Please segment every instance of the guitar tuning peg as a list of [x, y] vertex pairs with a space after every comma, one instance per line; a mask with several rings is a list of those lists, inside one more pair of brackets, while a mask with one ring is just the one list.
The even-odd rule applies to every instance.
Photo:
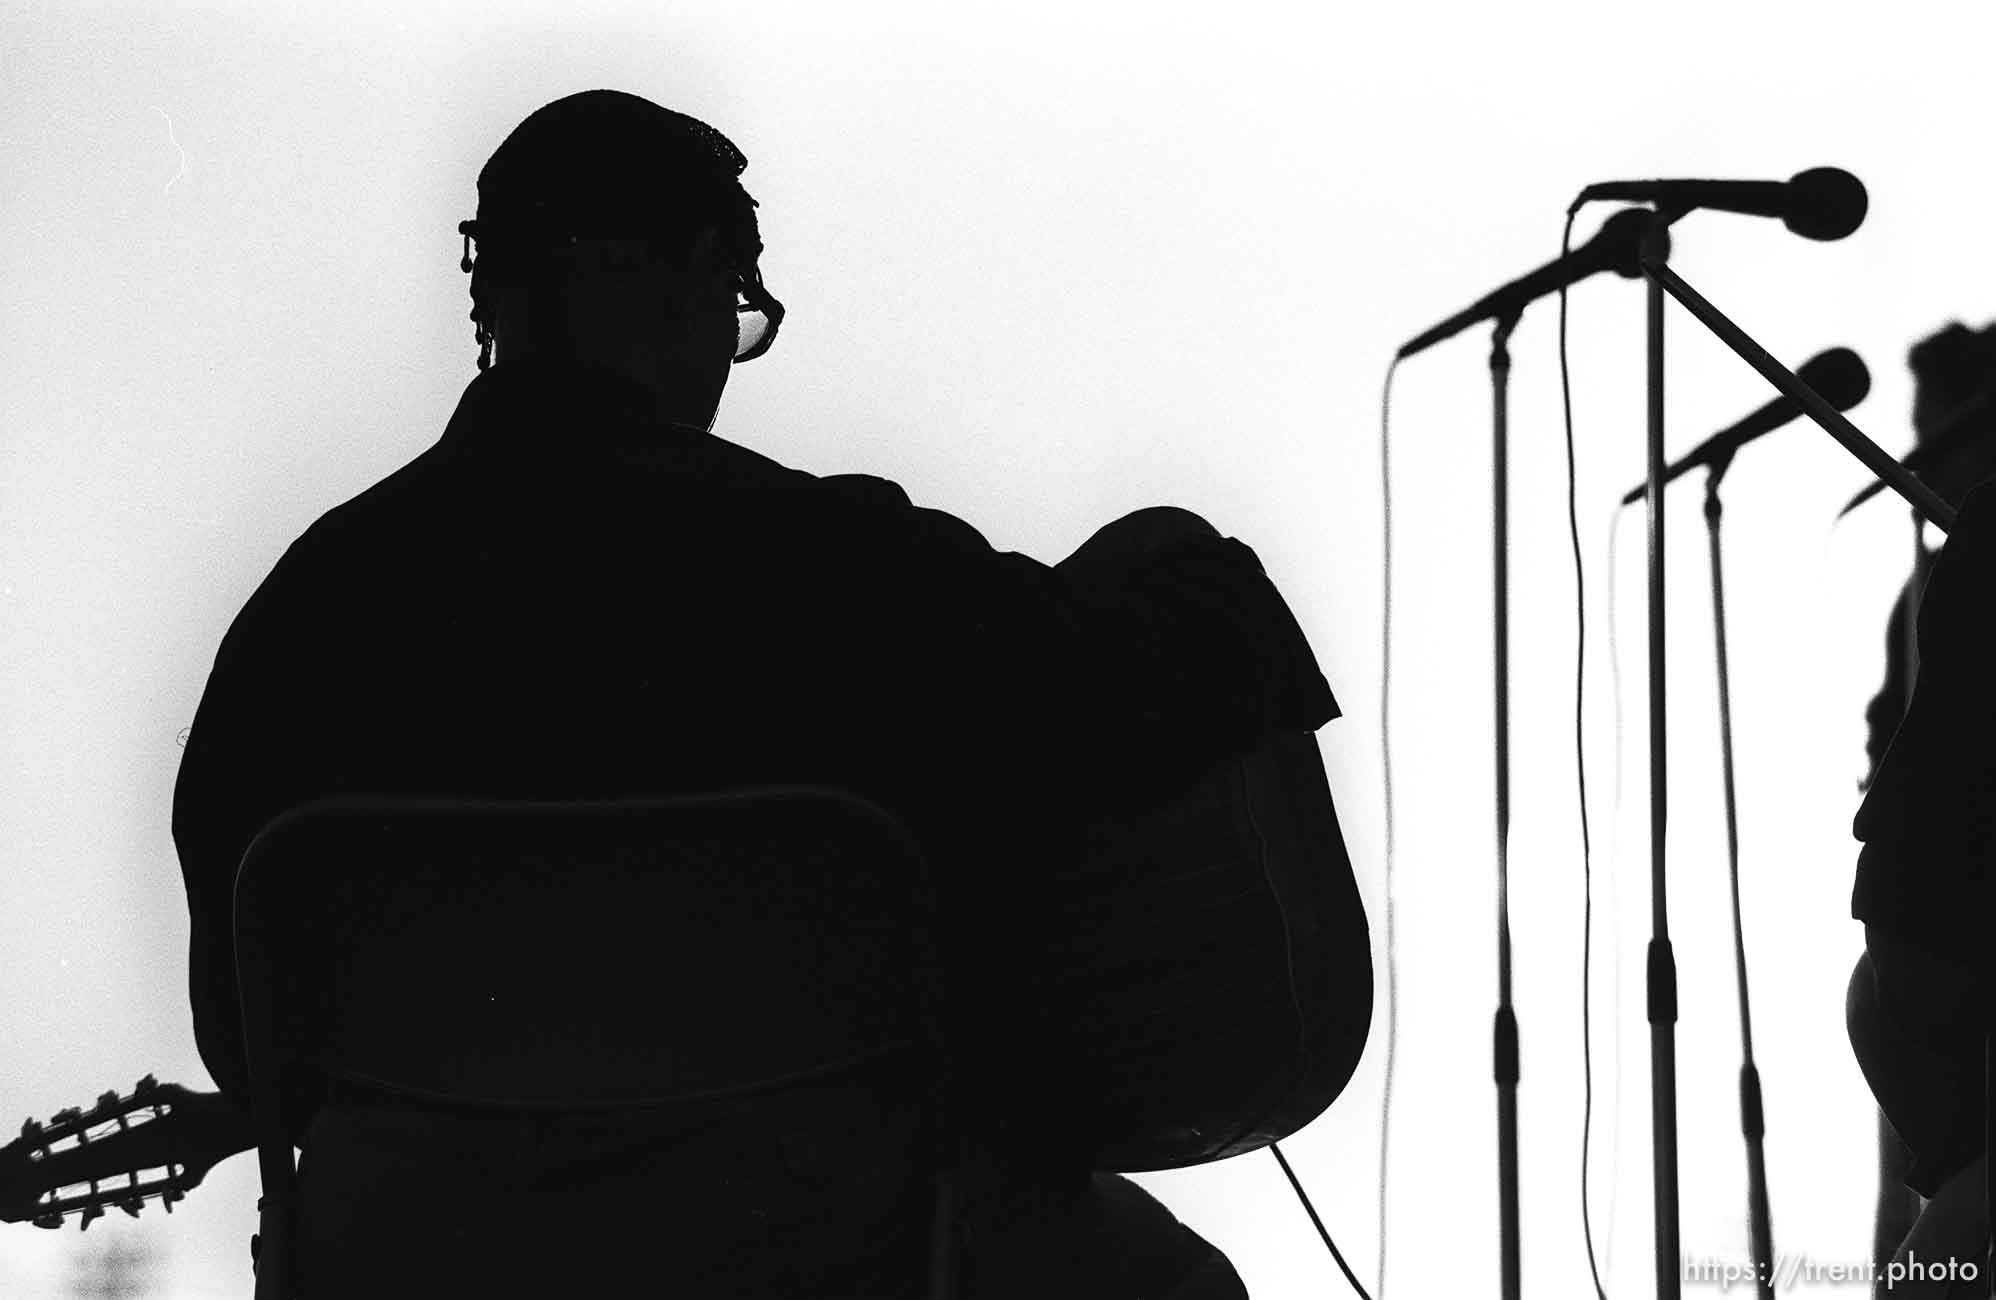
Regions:
[[24, 1121], [21, 1130], [21, 1137], [31, 1143], [38, 1143], [44, 1129], [41, 1123], [31, 1117]]
[[140, 1217], [143, 1201], [141, 1197], [134, 1195], [118, 1202], [118, 1207], [130, 1217], [136, 1218]]
[[79, 1231], [87, 1231], [88, 1227], [93, 1220], [103, 1216], [104, 1211], [101, 1206], [94, 1204], [86, 1206], [83, 1210], [79, 1225]]
[[32, 1225], [46, 1229], [60, 1229], [63, 1219], [61, 1213], [51, 1212], [36, 1217], [31, 1220]]
[[51, 1122], [60, 1125], [80, 1120], [82, 1116], [81, 1108], [73, 1106], [56, 1112], [51, 1117]]
[[137, 1082], [134, 1089], [134, 1095], [145, 1095], [157, 1089], [159, 1085], [155, 1075], [148, 1073]]
[[107, 1090], [96, 1099], [96, 1108], [107, 1110], [117, 1105], [120, 1099], [118, 1093], [114, 1090]]

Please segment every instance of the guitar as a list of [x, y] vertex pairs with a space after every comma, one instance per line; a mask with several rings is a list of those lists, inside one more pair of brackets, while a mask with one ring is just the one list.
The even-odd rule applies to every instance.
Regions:
[[1020, 956], [1022, 994], [1047, 1011], [1035, 1049], [1065, 1099], [1071, 1139], [1095, 1170], [1129, 1173], [1188, 1167], [1241, 1155], [1289, 1136], [1325, 1111], [1352, 1077], [1368, 1035], [1373, 992], [1368, 929], [1314, 735], [1293, 732], [1270, 737], [1254, 752], [1219, 762], [1180, 797], [1161, 808], [1098, 822], [1059, 901], [1042, 901], [1042, 940]]
[[[1097, 1170], [1129, 1173], [1187, 1167], [1245, 1154], [1288, 1136], [1314, 1119], [1338, 1097], [1355, 1070], [1369, 1033], [1373, 996], [1369, 930], [1314, 733], [1293, 731], [1269, 734], [1251, 752], [1220, 758], [1189, 787], [1158, 807], [1097, 819], [1057, 891], [1035, 897], [1036, 919], [1019, 931], [1037, 938], [1017, 944], [1018, 985], [1027, 1002], [1045, 1010], [1031, 1052], [1055, 1085], [1073, 1143]], [[1152, 549], [1189, 535], [1219, 536], [1189, 512], [1160, 508], [1137, 512], [1099, 531], [1057, 567], [1085, 589], [1124, 585]], [[1285, 608], [1277, 612], [1298, 659], [1315, 665], [1300, 629]]]
[[[1223, 762], [1171, 807], [1096, 827], [1091, 859], [1116, 880], [1074, 916], [1070, 937], [1086, 934], [1052, 980], [1084, 1045], [1074, 1048], [1072, 1081], [1093, 1098], [1087, 1118], [1097, 1167], [1129, 1171], [1182, 1167], [1237, 1155], [1286, 1136], [1316, 1117], [1343, 1089], [1365, 1040], [1370, 998], [1365, 928], [1314, 737], [1274, 737], [1257, 753]], [[146, 1075], [126, 1097], [108, 1090], [88, 1111], [75, 1107], [23, 1123], [20, 1136], [0, 1150], [0, 1220], [56, 1228], [77, 1215], [82, 1231], [113, 1206], [136, 1218], [151, 1199], [170, 1211], [215, 1165], [256, 1145], [248, 1112], [217, 1092], [197, 1092]], [[1149, 908], [1129, 908], [1134, 876], [1150, 876]]]
[[[1017, 952], [1027, 1002], [1052, 1010], [1037, 1045], [1094, 1169], [1132, 1172], [1192, 1166], [1252, 1151], [1289, 1135], [1323, 1112], [1348, 1083], [1368, 1038], [1373, 982], [1366, 922], [1314, 735], [1294, 731], [1268, 737], [1251, 753], [1225, 757], [1165, 806], [1096, 821], [1059, 900], [1043, 900], [1037, 936]], [[77, 1213], [84, 1228], [112, 1205], [135, 1217], [151, 1198], [170, 1208], [217, 1163], [256, 1145], [247, 1111], [218, 1093], [199, 1093], [146, 1076], [126, 1098], [107, 1091], [87, 1113], [76, 1107], [23, 1125], [21, 1137], [0, 1150], [0, 1220], [53, 1228]], [[1085, 581], [1112, 585], [1159, 537], [1212, 530], [1183, 512], [1146, 512], [1103, 530], [1059, 567]]]
[[108, 1090], [88, 1111], [74, 1107], [55, 1113], [47, 1122], [24, 1121], [20, 1137], [0, 1150], [0, 1222], [30, 1222], [42, 1228], [59, 1228], [67, 1218], [80, 1214], [81, 1231], [113, 1206], [136, 1218], [147, 1200], [158, 1199], [167, 1212], [218, 1163], [255, 1145], [247, 1111], [218, 1093], [199, 1093], [146, 1075], [127, 1097]]

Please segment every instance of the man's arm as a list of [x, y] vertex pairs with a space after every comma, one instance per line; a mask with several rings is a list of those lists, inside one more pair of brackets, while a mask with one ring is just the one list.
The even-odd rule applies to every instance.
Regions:
[[1060, 566], [993, 549], [972, 526], [944, 512], [913, 507], [898, 486], [852, 475], [822, 482], [868, 509], [852, 526], [868, 536], [879, 617], [900, 626], [904, 657], [900, 676], [936, 693], [944, 721], [969, 733], [964, 745], [986, 752], [997, 799], [1079, 815], [1148, 803], [1171, 794], [1226, 754], [1244, 752], [1273, 730], [1309, 731], [1338, 715], [1336, 704], [1296, 622], [1251, 550], [1184, 511], [1144, 511], [1109, 526]]
[[1853, 1047], [1882, 1109], [1916, 1156], [1908, 1181], [1926, 1194], [1973, 1156], [1981, 1141], [1983, 1048], [1993, 996], [1986, 953], [1992, 920], [1990, 862], [1996, 843], [1996, 671], [1989, 614], [1996, 605], [1996, 493], [1982, 487], [1969, 495], [1921, 598], [1918, 627], [1920, 665], [1912, 699], [1854, 822], [1855, 835], [1863, 842], [1853, 887], [1852, 914], [1866, 923], [1866, 954], [1853, 978], [1846, 1012]]
[[1853, 890], [1853, 914], [1858, 920], [1925, 932], [1936, 939], [1959, 930], [1971, 915], [1987, 917], [1991, 849], [1996, 847], [1996, 618], [1996, 484], [1976, 489], [1965, 500], [1953, 533], [1937, 557], [1920, 604], [1918, 627], [1920, 669], [1911, 700], [1855, 819], [1854, 835], [1863, 842]]

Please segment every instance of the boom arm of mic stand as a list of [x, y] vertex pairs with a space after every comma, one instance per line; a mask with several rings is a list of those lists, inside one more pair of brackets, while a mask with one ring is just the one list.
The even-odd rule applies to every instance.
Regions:
[[1921, 516], [1944, 530], [1952, 530], [1957, 511], [1854, 426], [1845, 417], [1690, 286], [1667, 265], [1644, 256], [1641, 263], [1643, 273], [1662, 287], [1776, 388], [1799, 403], [1805, 412], [1886, 484], [1908, 501]]

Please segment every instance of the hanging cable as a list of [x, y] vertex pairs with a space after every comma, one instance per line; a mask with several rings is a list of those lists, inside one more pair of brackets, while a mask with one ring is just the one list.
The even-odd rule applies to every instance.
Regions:
[[1383, 900], [1385, 927], [1386, 993], [1386, 1040], [1382, 1084], [1378, 1186], [1378, 1250], [1376, 1280], [1377, 1300], [1386, 1300], [1386, 1265], [1388, 1250], [1388, 1186], [1390, 1143], [1390, 1114], [1397, 1046], [1397, 942], [1394, 898], [1395, 820], [1390, 737], [1390, 705], [1392, 630], [1392, 503], [1390, 469], [1390, 395], [1399, 357], [1387, 366], [1381, 395], [1380, 469], [1381, 477], [1383, 578], [1381, 627], [1382, 637], [1380, 680], [1380, 738], [1384, 825], [1384, 871]]
[[[1611, 807], [1612, 830], [1608, 881], [1615, 882], [1614, 868], [1620, 857], [1625, 740], [1618, 628], [1617, 583], [1620, 523], [1626, 511], [1618, 505], [1611, 514], [1607, 550], [1607, 640], [1612, 694], [1613, 796]], [[1614, 1237], [1619, 1198], [1619, 1169], [1622, 1072], [1620, 1068], [1622, 1015], [1610, 1016], [1614, 1088], [1610, 1105], [1609, 1195], [1604, 1236], [1606, 1240], [1605, 1269], [1612, 1274]], [[1612, 891], [1615, 902], [1609, 939], [1609, 967], [1611, 974], [1611, 1007], [1621, 1006], [1620, 894], [1618, 887]]]
[[[1585, 599], [1584, 570], [1577, 521], [1577, 477], [1568, 349], [1568, 289], [1563, 283], [1559, 291], [1558, 343], [1566, 460], [1567, 509], [1575, 585], [1576, 629], [1574, 704], [1574, 740], [1582, 861], [1583, 905], [1583, 943], [1581, 1001], [1582, 1022], [1583, 1110], [1580, 1197], [1581, 1222], [1590, 1272], [1598, 1298], [1606, 1300], [1593, 1241], [1588, 1204], [1588, 1167], [1591, 1142], [1592, 1102], [1591, 1038], [1591, 835], [1588, 815], [1584, 731], [1585, 639]], [[1568, 211], [1562, 236], [1561, 258], [1567, 257], [1575, 212]]]
[[1366, 1300], [1372, 1300], [1355, 1276], [1338, 1250], [1304, 1190], [1277, 1144], [1271, 1143], [1269, 1148], [1286, 1176], [1340, 1270], [1356, 1294]]
[[[1390, 465], [1390, 396], [1393, 377], [1399, 361], [1397, 357], [1387, 366], [1381, 400], [1381, 462], [1383, 571], [1380, 733], [1385, 830], [1384, 905], [1386, 925], [1386, 983], [1387, 1029], [1382, 1096], [1379, 1183], [1379, 1251], [1376, 1279], [1377, 1300], [1385, 1300], [1388, 1127], [1396, 1038], [1396, 958], [1393, 899], [1394, 819], [1388, 717], [1390, 695], [1392, 547]], [[1268, 1146], [1344, 1277], [1358, 1297], [1373, 1300], [1344, 1259], [1277, 1143]]]

